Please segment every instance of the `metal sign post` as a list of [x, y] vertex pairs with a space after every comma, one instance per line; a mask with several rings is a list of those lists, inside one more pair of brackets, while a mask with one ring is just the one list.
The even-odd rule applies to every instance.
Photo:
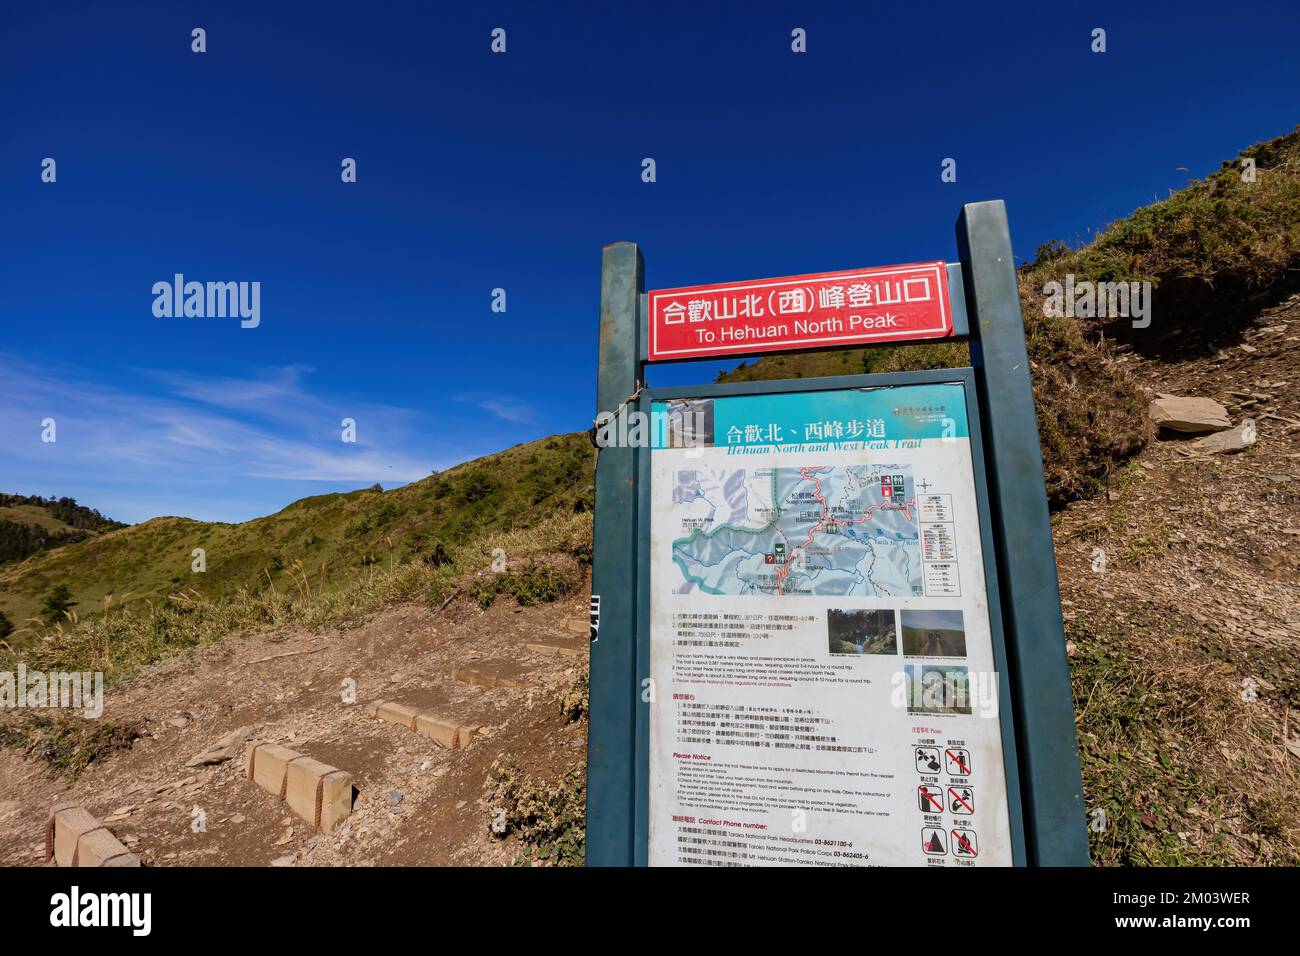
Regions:
[[1079, 757], [1058, 582], [1024, 329], [1005, 205], [1001, 200], [964, 205], [957, 222], [957, 241], [971, 323], [971, 348], [981, 412], [987, 431], [985, 450], [1009, 654], [1030, 858], [1035, 865], [1089, 865]]
[[[644, 293], [644, 264], [633, 243], [605, 247], [602, 268], [598, 422], [620, 440], [602, 443], [597, 463], [586, 854], [588, 865], [728, 863], [926, 865], [1087, 865], [1088, 853], [1060, 605], [1022, 320], [1004, 206], [992, 201], [964, 206], [957, 228], [960, 264], [929, 263]], [[646, 362], [964, 336], [972, 342], [973, 369], [659, 389], [644, 387]]]
[[[634, 790], [633, 769], [635, 712], [638, 704], [635, 666], [637, 538], [636, 490], [637, 448], [611, 447], [599, 451], [596, 473], [592, 590], [593, 606], [599, 605], [599, 616], [594, 622], [590, 658], [590, 706], [601, 714], [599, 719], [589, 721], [586, 832], [588, 865], [628, 865], [632, 863]], [[600, 333], [597, 407], [606, 412], [625, 407], [641, 383], [640, 299], [644, 289], [644, 263], [636, 244], [623, 242], [605, 247], [602, 259]]]

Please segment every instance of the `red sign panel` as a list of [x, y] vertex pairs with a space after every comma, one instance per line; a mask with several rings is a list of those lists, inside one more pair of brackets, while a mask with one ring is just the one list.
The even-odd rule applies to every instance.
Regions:
[[649, 361], [656, 361], [815, 348], [946, 337], [953, 333], [947, 274], [944, 262], [924, 263], [653, 291], [649, 293]]

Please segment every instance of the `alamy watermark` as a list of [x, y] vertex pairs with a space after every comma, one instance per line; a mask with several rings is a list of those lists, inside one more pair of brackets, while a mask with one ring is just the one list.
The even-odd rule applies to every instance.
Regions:
[[974, 715], [985, 718], [997, 718], [999, 711], [999, 694], [998, 673], [991, 671], [972, 671], [968, 666], [918, 662], [907, 664], [891, 677], [891, 706], [918, 715]]
[[50, 898], [51, 911], [49, 919], [50, 925], [57, 928], [88, 927], [116, 927], [129, 928], [136, 937], [149, 936], [151, 931], [152, 894], [147, 892], [81, 892], [79, 885], [72, 885], [68, 892], [55, 893]]
[[1090, 280], [1076, 280], [1074, 274], [1066, 274], [1064, 283], [1053, 280], [1044, 284], [1042, 291], [1044, 297], [1043, 316], [1054, 318], [1068, 317], [1091, 318], [1132, 318], [1132, 328], [1144, 329], [1151, 325], [1152, 288], [1150, 282], [1094, 282]]
[[81, 710], [84, 717], [96, 719], [103, 714], [103, 672], [52, 672], [28, 671], [25, 664], [20, 663], [17, 672], [0, 672], [0, 708], [61, 709]]
[[155, 282], [151, 290], [154, 296], [153, 315], [160, 318], [180, 317], [213, 318], [239, 317], [241, 328], [256, 328], [260, 323], [260, 281], [199, 282], [185, 280], [183, 274], [176, 273], [172, 282], [163, 281]]
[[698, 404], [666, 411], [643, 412], [638, 410], [619, 412], [601, 412], [595, 420], [592, 439], [597, 448], [667, 447], [702, 448], [712, 444], [710, 432], [711, 422], [708, 410]]

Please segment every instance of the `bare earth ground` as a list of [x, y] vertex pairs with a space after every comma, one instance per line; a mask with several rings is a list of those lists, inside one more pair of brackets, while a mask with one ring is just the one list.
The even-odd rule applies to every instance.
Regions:
[[1056, 516], [1054, 528], [1089, 808], [1104, 808], [1109, 819], [1092, 840], [1095, 863], [1195, 863], [1260, 864], [1300, 862], [1300, 802], [1294, 799], [1300, 762], [1300, 688], [1300, 295], [1264, 313], [1239, 340], [1214, 348], [1204, 357], [1167, 365], [1128, 355], [1136, 376], [1150, 391], [1213, 398], [1227, 407], [1234, 425], [1251, 416], [1257, 423], [1258, 443], [1244, 453], [1205, 455], [1178, 438], [1154, 442], [1096, 499], [1075, 504]]
[[[524, 770], [554, 782], [585, 761], [585, 722], [566, 723], [559, 713], [558, 696], [574, 682], [580, 661], [526, 649], [529, 642], [586, 649], [586, 598], [528, 610], [501, 599], [487, 612], [462, 599], [440, 613], [416, 603], [390, 608], [356, 629], [311, 634], [292, 629], [243, 635], [195, 650], [105, 694], [105, 720], [145, 722], [146, 735], [127, 750], [89, 767], [74, 784], [12, 750], [0, 750], [0, 865], [40, 865], [44, 859], [43, 834], [48, 808], [61, 799], [77, 799], [149, 865], [507, 865], [518, 849], [511, 837], [501, 841], [489, 835], [489, 808], [481, 803], [487, 771], [498, 754], [512, 753]], [[331, 834], [317, 834], [283, 804], [243, 777], [242, 757], [208, 768], [186, 768], [186, 762], [227, 733], [246, 726], [267, 739], [351, 772], [359, 794], [350, 820]], [[467, 750], [445, 751], [422, 734], [366, 716], [362, 704], [376, 698], [409, 703], [484, 729]], [[466, 666], [536, 682], [537, 689], [477, 686], [451, 679], [452, 670]], [[357, 704], [343, 703], [343, 681], [355, 679]], [[193, 831], [194, 808], [206, 814], [206, 832]], [[401, 793], [394, 806], [388, 791]]]
[[[527, 651], [529, 641], [585, 648], [585, 597], [525, 610], [502, 597], [487, 613], [463, 599], [440, 613], [416, 604], [393, 607], [356, 628], [314, 634], [292, 629], [235, 637], [168, 662], [106, 695], [106, 718], [144, 722], [147, 736], [70, 782], [10, 750], [0, 750], [0, 864], [40, 865], [47, 808], [63, 798], [79, 799], [150, 865], [507, 864], [519, 846], [490, 837], [483, 782], [495, 757], [512, 753], [526, 770], [553, 783], [584, 761], [586, 723], [565, 723], [556, 701], [579, 669], [574, 659]], [[1296, 801], [1300, 732], [1293, 710], [1300, 698], [1300, 296], [1262, 315], [1244, 337], [1198, 358], [1167, 366], [1129, 353], [1126, 360], [1151, 391], [1212, 397], [1229, 407], [1234, 423], [1253, 415], [1260, 440], [1238, 455], [1203, 455], [1177, 439], [1154, 442], [1097, 498], [1065, 508], [1054, 521], [1088, 808], [1105, 813], [1091, 839], [1098, 864], [1300, 863], [1300, 801]], [[240, 759], [196, 771], [185, 762], [226, 733], [241, 727], [352, 772], [360, 794], [352, 818], [335, 834], [318, 835], [243, 776]], [[419, 705], [487, 730], [467, 751], [445, 752], [425, 736], [367, 717], [360, 705], [377, 697]], [[481, 667], [538, 683], [539, 689], [483, 688], [451, 679], [453, 667]], [[358, 704], [341, 702], [341, 682], [356, 680]], [[192, 831], [193, 809], [206, 812], [207, 832]]]

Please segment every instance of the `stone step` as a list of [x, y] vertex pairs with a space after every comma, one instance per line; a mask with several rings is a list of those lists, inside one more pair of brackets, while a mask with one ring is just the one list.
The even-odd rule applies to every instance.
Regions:
[[590, 654], [586, 647], [578, 647], [541, 643], [527, 643], [526, 648], [537, 653], [551, 654], [578, 659], [586, 659]]
[[352, 808], [352, 776], [348, 773], [276, 744], [253, 741], [248, 744], [245, 755], [245, 775], [265, 791], [285, 801], [297, 815], [322, 833], [331, 831], [350, 815]]
[[419, 732], [431, 738], [446, 750], [466, 749], [479, 728], [475, 725], [467, 725], [402, 704], [380, 700], [367, 705], [366, 711], [369, 715]]
[[57, 804], [51, 809], [46, 828], [46, 860], [52, 859], [60, 867], [140, 867], [139, 857], [129, 851], [116, 837], [92, 815], [78, 804], [71, 802]]
[[519, 678], [498, 674], [480, 668], [457, 668], [452, 671], [451, 675], [453, 679], [472, 685], [486, 687], [500, 687], [522, 689], [541, 689], [541, 684]]

